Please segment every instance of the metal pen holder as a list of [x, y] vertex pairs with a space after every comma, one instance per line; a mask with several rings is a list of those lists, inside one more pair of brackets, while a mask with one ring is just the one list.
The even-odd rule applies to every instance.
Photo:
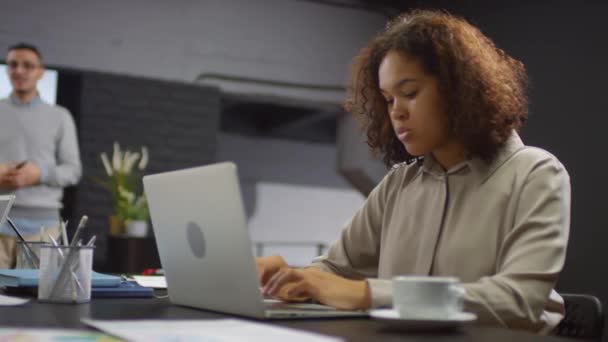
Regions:
[[47, 244], [41, 246], [40, 255], [40, 271], [38, 295], [38, 299], [42, 301], [58, 303], [85, 303], [90, 301], [91, 295], [91, 281], [93, 253], [95, 247], [91, 246], [56, 246]]

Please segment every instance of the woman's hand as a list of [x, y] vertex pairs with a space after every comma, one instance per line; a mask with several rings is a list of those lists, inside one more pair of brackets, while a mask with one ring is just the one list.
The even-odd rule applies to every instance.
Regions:
[[256, 266], [258, 275], [258, 279], [261, 285], [264, 286], [274, 274], [280, 270], [281, 268], [288, 267], [288, 265], [282, 257], [277, 255], [277, 256], [260, 257], [256, 258]]
[[266, 284], [263, 291], [265, 295], [270, 295], [285, 301], [300, 301], [308, 299], [313, 299], [323, 304], [331, 306], [340, 309], [349, 310], [368, 309], [371, 304], [371, 300], [367, 281], [363, 280], [350, 280], [327, 272], [312, 268], [301, 269], [297, 269], [285, 267], [276, 272]]

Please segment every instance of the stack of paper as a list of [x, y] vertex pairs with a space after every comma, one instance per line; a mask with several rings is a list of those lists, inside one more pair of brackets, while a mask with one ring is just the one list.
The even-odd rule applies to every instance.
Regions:
[[119, 340], [107, 335], [95, 332], [80, 330], [54, 329], [15, 328], [0, 328], [0, 341], [25, 341], [48, 342], [55, 341], [79, 341], [102, 342], [118, 342]]
[[235, 319], [205, 320], [142, 320], [120, 321], [96, 320], [83, 319], [82, 322], [112, 335], [134, 342], [143, 341], [173, 342], [200, 341], [229, 342], [235, 341], [290, 342], [332, 342], [341, 341], [341, 339], [281, 327]]
[[[2, 295], [0, 293], [0, 306], [10, 306], [21, 305], [29, 301], [29, 299], [25, 299], [21, 298], [13, 297]], [[1, 337], [0, 341], [2, 341]]]
[[165, 276], [143, 276], [135, 275], [131, 277], [139, 284], [139, 285], [152, 288], [161, 289], [166, 289], [167, 287]]

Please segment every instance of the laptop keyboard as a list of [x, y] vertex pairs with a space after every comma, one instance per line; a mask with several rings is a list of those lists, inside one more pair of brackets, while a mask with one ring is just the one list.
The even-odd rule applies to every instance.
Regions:
[[332, 307], [319, 304], [311, 303], [288, 303], [273, 299], [264, 299], [264, 302], [266, 310], [274, 310], [272, 311], [281, 310], [300, 310], [323, 311], [336, 311], [336, 309]]

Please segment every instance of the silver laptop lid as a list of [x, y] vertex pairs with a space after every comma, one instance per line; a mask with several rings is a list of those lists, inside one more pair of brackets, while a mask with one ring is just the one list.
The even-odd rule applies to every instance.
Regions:
[[206, 166], [145, 176], [143, 182], [151, 214], [151, 218], [161, 262], [164, 269], [171, 301], [176, 304], [259, 318], [264, 317], [264, 307], [258, 283], [254, 259], [252, 252], [238, 180], [236, 165], [229, 162]]

